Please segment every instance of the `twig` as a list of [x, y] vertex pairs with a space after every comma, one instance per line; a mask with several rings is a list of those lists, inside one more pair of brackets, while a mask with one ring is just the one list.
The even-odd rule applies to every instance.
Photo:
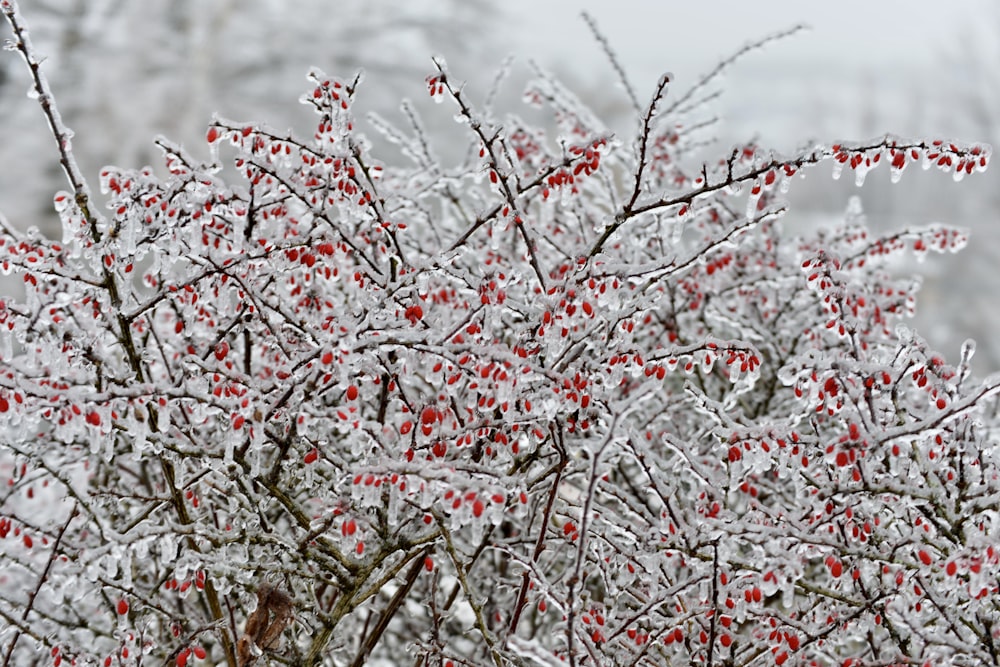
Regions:
[[772, 42], [786, 38], [806, 29], [807, 25], [797, 24], [786, 30], [769, 35], [755, 41], [746, 44], [716, 65], [709, 73], [705, 75], [693, 86], [683, 94], [665, 111], [669, 114], [678, 110], [699, 91], [704, 88], [744, 56], [752, 51], [760, 49]]
[[496, 643], [489, 630], [484, 617], [481, 604], [476, 601], [473, 589], [466, 575], [466, 569], [455, 547], [450, 532], [445, 524], [445, 518], [436, 511], [432, 511], [432, 515], [439, 526], [445, 547], [455, 569], [458, 580], [465, 594], [466, 600], [474, 615], [476, 627], [487, 646], [496, 667], [502, 667], [503, 662]]
[[606, 38], [600, 31], [595, 20], [588, 12], [585, 11], [580, 14], [604, 52], [613, 68], [617, 74], [632, 105], [637, 114], [641, 114], [642, 110], [633, 86], [628, 79], [627, 75], [618, 58]]
[[424, 566], [424, 558], [430, 550], [425, 549], [417, 554], [411, 567], [407, 573], [403, 585], [398, 588], [383, 611], [371, 632], [366, 637], [355, 659], [352, 663], [352, 667], [362, 667], [373, 649], [379, 640], [412, 588]]
[[575, 618], [575, 598], [577, 586], [581, 584], [588, 535], [587, 528], [589, 521], [590, 510], [599, 476], [598, 469], [603, 452], [612, 442], [619, 415], [614, 415], [608, 428], [607, 436], [597, 451], [592, 454], [591, 472], [581, 511], [576, 558], [573, 572], [567, 584], [567, 607], [566, 611], [567, 619], [567, 651], [571, 667], [576, 666], [576, 659], [573, 646]]
[[[58, 555], [60, 543], [70, 524], [78, 514], [78, 506], [74, 504], [69, 516], [58, 533], [54, 542], [46, 565], [39, 578], [35, 588], [30, 594], [20, 619], [21, 623], [25, 623], [33, 608], [36, 599], [42, 587], [47, 580], [50, 570]], [[4, 659], [3, 667], [8, 667], [15, 647], [22, 633], [19, 627], [15, 632]]]
[[534, 242], [523, 223], [515, 193], [511, 188], [506, 175], [501, 169], [495, 152], [494, 145], [500, 137], [499, 131], [495, 132], [489, 137], [470, 106], [466, 102], [459, 88], [455, 88], [451, 83], [443, 63], [437, 59], [433, 61], [438, 70], [440, 81], [458, 105], [462, 116], [467, 119], [471, 128], [481, 142], [493, 174], [509, 209], [509, 213], [525, 245], [530, 264], [543, 292], [546, 288], [545, 274], [539, 263]]
[[[547, 531], [551, 515], [559, 489], [563, 471], [568, 461], [565, 451], [560, 451], [560, 460], [554, 472], [555, 477], [551, 485], [547, 502], [542, 515], [539, 534], [532, 555], [531, 563], [536, 563], [544, 548]], [[530, 573], [527, 569], [523, 574], [521, 585], [509, 627], [509, 635], [515, 635], [525, 604], [530, 582]]]
[[647, 155], [648, 145], [652, 128], [652, 122], [655, 115], [658, 102], [663, 98], [667, 85], [671, 82], [670, 74], [664, 74], [660, 78], [643, 118], [643, 123], [640, 137], [639, 156], [639, 163], [636, 169], [633, 191], [629, 201], [623, 209], [626, 215], [630, 213], [636, 202], [641, 192], [642, 178], [647, 162]]
[[41, 61], [36, 57], [34, 48], [30, 40], [28, 27], [19, 12], [16, 0], [5, 0], [0, 4], [0, 8], [8, 21], [16, 39], [14, 46], [22, 55], [30, 71], [33, 87], [51, 131], [56, 141], [60, 157], [60, 163], [74, 193], [76, 203], [81, 210], [89, 226], [91, 234], [95, 241], [101, 239], [97, 224], [102, 221], [100, 214], [92, 211], [89, 206], [91, 191], [76, 161], [71, 148], [71, 140], [73, 133], [63, 122], [48, 82], [41, 70]]
[[[758, 179], [773, 171], [789, 173], [797, 173], [802, 169], [830, 160], [843, 164], [842, 155], [860, 155], [870, 151], [903, 151], [916, 150], [922, 152], [944, 150], [927, 142], [900, 142], [889, 135], [860, 145], [844, 146], [837, 144], [830, 146], [818, 146], [793, 158], [783, 159], [776, 157], [755, 163], [742, 173], [736, 174], [738, 153], [734, 153], [726, 162], [726, 168], [717, 181], [709, 182], [707, 167], [703, 172], [700, 186], [678, 194], [668, 194], [621, 211], [606, 227], [587, 255], [593, 257], [597, 255], [611, 236], [630, 220], [645, 213], [682, 205], [692, 206], [693, 202], [720, 191]], [[949, 152], [957, 158], [964, 158], [978, 149], [957, 147]]]

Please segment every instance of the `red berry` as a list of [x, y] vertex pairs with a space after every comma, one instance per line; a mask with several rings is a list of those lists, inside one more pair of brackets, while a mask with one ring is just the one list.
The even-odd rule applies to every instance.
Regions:
[[304, 463], [311, 464], [315, 462], [318, 458], [318, 451], [316, 448], [312, 448], [304, 457]]
[[428, 406], [423, 409], [421, 413], [421, 423], [425, 425], [429, 425], [434, 423], [437, 419], [437, 411], [432, 407]]
[[120, 615], [124, 615], [128, 613], [129, 609], [129, 602], [125, 599], [120, 599], [117, 605], [117, 613]]
[[358, 389], [355, 385], [350, 385], [346, 391], [346, 395], [347, 399], [352, 401], [358, 398]]
[[221, 362], [228, 356], [229, 350], [229, 345], [226, 341], [222, 341], [216, 345], [214, 351], [214, 355], [217, 360]]

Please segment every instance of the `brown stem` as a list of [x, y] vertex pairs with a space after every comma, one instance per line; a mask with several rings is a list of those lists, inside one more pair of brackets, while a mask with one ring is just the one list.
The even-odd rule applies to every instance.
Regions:
[[[540, 526], [540, 531], [532, 555], [532, 563], [536, 563], [544, 548], [546, 534], [551, 515], [558, 492], [561, 480], [561, 476], [567, 462], [566, 457], [562, 456], [555, 472], [555, 478], [552, 483]], [[526, 598], [530, 583], [530, 572], [526, 570], [523, 574], [520, 588], [509, 628], [509, 635], [515, 635], [519, 621], [526, 603]]]
[[424, 557], [428, 554], [426, 549], [418, 554], [407, 574], [402, 586], [397, 590], [383, 611], [373, 629], [366, 637], [354, 661], [351, 663], [352, 667], [362, 667], [373, 649], [386, 629], [412, 588], [424, 566]]

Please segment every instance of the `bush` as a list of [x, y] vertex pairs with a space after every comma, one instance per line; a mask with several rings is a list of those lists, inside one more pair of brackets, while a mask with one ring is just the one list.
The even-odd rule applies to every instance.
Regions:
[[953, 251], [966, 242], [960, 231], [935, 226], [872, 237], [856, 204], [839, 228], [796, 239], [781, 233], [782, 194], [800, 174], [825, 161], [862, 175], [884, 162], [895, 174], [914, 161], [960, 175], [985, 169], [989, 148], [884, 137], [866, 144], [818, 146], [784, 158], [747, 144], [694, 171], [684, 166], [696, 137], [677, 124], [692, 96], [670, 101], [662, 78], [630, 142], [611, 137], [567, 91], [541, 74], [526, 97], [552, 112], [558, 134], [475, 108], [442, 62], [427, 80], [431, 95], [455, 107], [471, 152], [457, 168], [440, 164], [414, 116], [411, 133], [378, 124], [414, 163], [408, 169], [379, 164], [350, 114], [358, 85], [314, 71], [304, 100], [317, 114], [315, 136], [300, 140], [252, 123], [213, 121], [206, 142], [234, 168], [225, 181], [220, 159], [207, 164], [160, 140], [168, 174], [111, 168], [102, 171], [100, 204], [87, 187], [12, 0], [0, 3], [31, 70], [73, 191], [54, 196], [64, 233], [61, 243], [7, 229], [0, 241], [0, 269], [24, 279], [25, 299], [0, 301], [0, 399], [8, 480], [0, 515], [0, 636], [6, 664], [263, 664], [568, 665], [993, 663], [997, 654], [997, 453], [994, 436], [996, 383], [969, 379], [970, 343], [952, 367], [899, 323], [913, 311], [916, 282], [891, 275], [891, 259], [903, 252]]

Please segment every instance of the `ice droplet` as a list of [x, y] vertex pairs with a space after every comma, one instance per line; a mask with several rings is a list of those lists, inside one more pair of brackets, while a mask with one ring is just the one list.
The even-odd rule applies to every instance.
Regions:
[[799, 375], [799, 371], [797, 367], [791, 364], [787, 364], [778, 369], [777, 376], [780, 382], [785, 386], [792, 386], [798, 379]]
[[972, 338], [965, 340], [961, 347], [961, 364], [966, 367], [970, 362], [976, 350], [976, 341]]
[[756, 212], [761, 195], [761, 193], [759, 185], [755, 185], [748, 197], [746, 209], [746, 219], [753, 219]]
[[57, 213], [62, 213], [66, 211], [74, 201], [72, 195], [65, 191], [58, 191], [54, 198], [54, 207]]
[[166, 432], [170, 427], [170, 421], [169, 408], [166, 406], [162, 406], [157, 412], [157, 428], [159, 432]]
[[865, 179], [869, 170], [868, 166], [861, 164], [856, 167], [855, 172], [855, 185], [858, 187], [863, 187]]
[[701, 364], [702, 372], [707, 374], [711, 372], [715, 362], [715, 355], [711, 353], [706, 352], [701, 360]]
[[238, 434], [235, 430], [229, 429], [225, 439], [223, 461], [227, 465], [233, 462], [234, 451]]
[[499, 250], [502, 236], [506, 230], [508, 225], [508, 221], [504, 217], [496, 216], [492, 222], [489, 232], [489, 240], [490, 246], [493, 251]]

